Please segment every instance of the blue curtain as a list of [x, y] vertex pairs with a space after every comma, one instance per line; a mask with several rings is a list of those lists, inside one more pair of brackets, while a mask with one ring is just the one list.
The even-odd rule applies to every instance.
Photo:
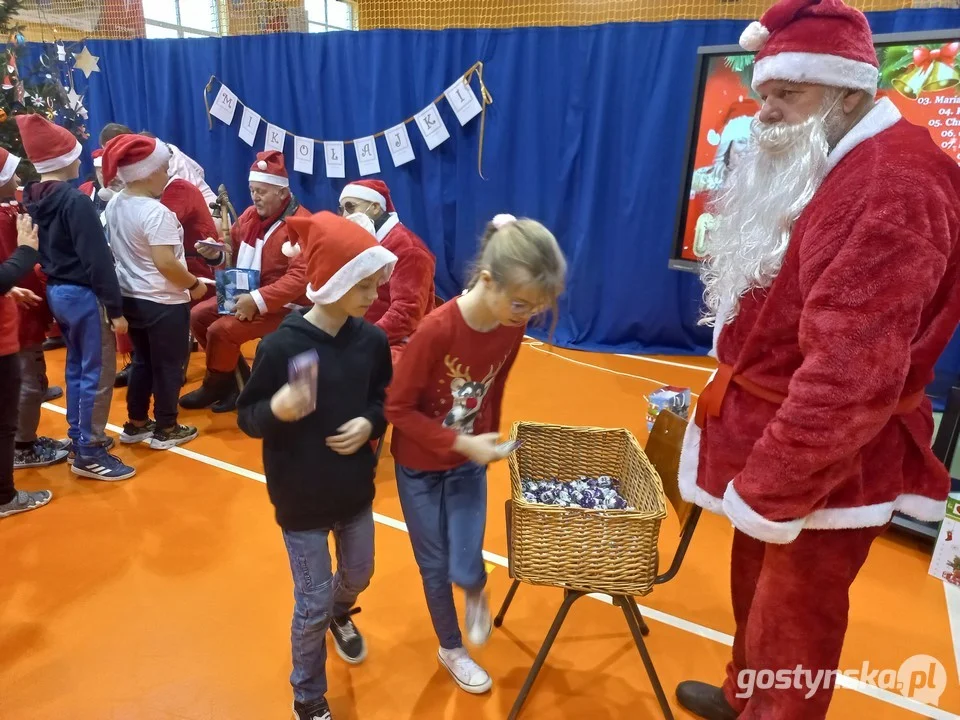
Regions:
[[[323, 139], [350, 139], [382, 130], [417, 112], [478, 59], [485, 63], [484, 79], [495, 101], [488, 111], [483, 155], [484, 181], [477, 173], [479, 117], [462, 129], [445, 101], [439, 107], [452, 137], [437, 149], [429, 152], [415, 125], [408, 126], [417, 160], [394, 169], [383, 138], [378, 141], [383, 180], [389, 184], [402, 220], [422, 237], [438, 257], [437, 280], [440, 295], [449, 298], [460, 290], [484, 223], [501, 211], [538, 218], [556, 233], [572, 265], [555, 339], [560, 345], [619, 352], [703, 352], [710, 334], [696, 325], [701, 288], [695, 275], [667, 269], [680, 187], [698, 45], [737, 43], [744, 21], [683, 22], [483, 31], [382, 31], [179, 40], [89, 41], [103, 71], [91, 77], [86, 95], [94, 148], [98, 131], [109, 120], [153, 131], [202, 163], [212, 187], [224, 182], [239, 210], [247, 205], [246, 176], [256, 151], [263, 148], [263, 125], [252, 149], [237, 138], [240, 111], [229, 128], [216, 120], [209, 130], [201, 92], [213, 73], [267, 119], [296, 134]], [[871, 21], [877, 33], [960, 27], [960, 10], [927, 10], [872, 14]], [[335, 209], [344, 181], [326, 179], [320, 150], [313, 177], [291, 172], [293, 191], [310, 210]], [[357, 178], [356, 160], [348, 146], [347, 179]], [[954, 352], [952, 371], [960, 367], [960, 353]], [[286, 153], [292, 169], [291, 138]]]

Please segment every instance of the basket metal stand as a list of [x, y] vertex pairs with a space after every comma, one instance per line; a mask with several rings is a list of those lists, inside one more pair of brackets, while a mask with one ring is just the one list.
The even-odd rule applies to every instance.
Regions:
[[[665, 573], [656, 576], [655, 585], [663, 584], [674, 578], [679, 571], [700, 517], [701, 509], [684, 501], [679, 494], [678, 470], [683, 437], [687, 423], [671, 412], [660, 412], [646, 448], [646, 454], [660, 476], [667, 496], [677, 513], [682, 528], [680, 541], [670, 567]], [[643, 639], [650, 632], [633, 596], [620, 594], [611, 594], [613, 604], [621, 609], [639, 652], [664, 717], [669, 720], [674, 718], [648, 649]], [[517, 719], [570, 609], [577, 600], [591, 593], [586, 591], [565, 588], [563, 601], [510, 712], [508, 720]], [[495, 627], [500, 627], [521, 583], [515, 578], [494, 621]], [[506, 502], [508, 536], [512, 527], [512, 501]], [[508, 537], [508, 544], [512, 551], [512, 543]]]

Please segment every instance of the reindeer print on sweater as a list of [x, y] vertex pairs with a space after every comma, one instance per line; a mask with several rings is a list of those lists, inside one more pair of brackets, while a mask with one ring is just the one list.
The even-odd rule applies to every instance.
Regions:
[[443, 422], [444, 427], [453, 429], [464, 434], [473, 434], [474, 424], [482, 408], [482, 404], [504, 362], [491, 367], [484, 379], [479, 381], [473, 380], [469, 368], [464, 369], [458, 358], [447, 355], [444, 359], [450, 379], [450, 390], [452, 397], [452, 405]]

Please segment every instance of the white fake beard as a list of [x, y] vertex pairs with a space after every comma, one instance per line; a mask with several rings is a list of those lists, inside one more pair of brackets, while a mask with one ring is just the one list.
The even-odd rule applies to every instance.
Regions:
[[707, 310], [700, 324], [713, 326], [719, 320], [725, 323], [733, 320], [739, 310], [741, 298], [750, 291], [769, 287], [778, 274], [789, 243], [793, 225], [812, 198], [825, 176], [831, 144], [842, 136], [843, 114], [835, 111], [840, 96], [839, 91], [824, 98], [824, 109], [800, 124], [764, 124], [754, 119], [749, 144], [730, 171], [712, 209], [719, 222], [709, 235], [702, 274], [705, 290], [704, 298]]

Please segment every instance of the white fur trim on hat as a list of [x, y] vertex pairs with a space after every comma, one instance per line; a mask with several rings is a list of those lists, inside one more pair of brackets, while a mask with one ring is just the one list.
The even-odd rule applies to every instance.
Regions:
[[833, 55], [801, 52], [784, 52], [761, 59], [755, 66], [752, 85], [755, 90], [764, 83], [771, 80], [777, 80], [824, 85], [839, 88], [864, 91], [874, 96], [877, 90], [879, 74], [878, 69], [871, 64]]
[[144, 180], [162, 168], [171, 159], [171, 153], [165, 144], [160, 141], [156, 141], [154, 150], [146, 157], [132, 164], [117, 166], [116, 177], [126, 185], [133, 182]]
[[293, 258], [297, 256], [301, 253], [301, 249], [299, 243], [293, 244], [288, 240], [282, 244], [281, 250], [283, 255], [289, 258]]
[[260, 182], [286, 188], [289, 187], [289, 178], [277, 175], [254, 171], [250, 171], [248, 181], [251, 182]]
[[315, 304], [324, 305], [333, 303], [340, 299], [359, 282], [386, 267], [387, 271], [384, 278], [384, 282], [388, 279], [397, 261], [397, 256], [379, 244], [365, 250], [353, 258], [342, 267], [319, 290], [308, 285], [306, 296]]
[[99, 156], [93, 159], [93, 167], [96, 168], [101, 168], [102, 166], [102, 156]]
[[116, 195], [116, 191], [112, 189], [107, 187], [103, 187], [98, 190], [97, 194], [100, 200], [104, 202], [108, 202]]
[[770, 36], [770, 31], [758, 21], [754, 21], [747, 26], [741, 35], [739, 42], [740, 47], [750, 52], [757, 52], [763, 48]]
[[2, 168], [0, 171], [0, 185], [5, 184], [12, 179], [21, 161], [21, 158], [9, 152]]
[[353, 198], [378, 203], [384, 211], [387, 209], [387, 205], [386, 198], [378, 192], [366, 186], [355, 184], [348, 184], [343, 190], [340, 196], [341, 204], [345, 198]]
[[82, 154], [82, 147], [78, 141], [74, 148], [66, 154], [45, 160], [34, 162], [33, 165], [37, 172], [41, 174], [54, 172], [68, 166], [76, 160]]

